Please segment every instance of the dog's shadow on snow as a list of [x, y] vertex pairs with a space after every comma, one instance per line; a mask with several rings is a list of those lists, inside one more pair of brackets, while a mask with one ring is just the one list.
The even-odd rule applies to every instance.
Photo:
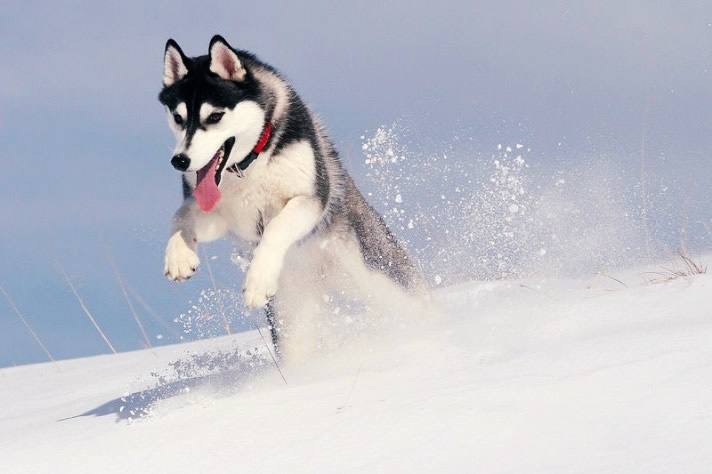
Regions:
[[129, 421], [145, 418], [152, 414], [154, 408], [159, 402], [184, 395], [201, 388], [208, 388], [217, 396], [226, 396], [237, 392], [248, 383], [271, 368], [269, 356], [263, 353], [236, 352], [212, 352], [200, 354], [190, 354], [186, 357], [169, 363], [166, 374], [150, 373], [157, 380], [154, 387], [130, 393], [108, 401], [86, 412], [58, 420], [62, 421], [89, 416], [115, 416], [117, 422], [124, 420]]

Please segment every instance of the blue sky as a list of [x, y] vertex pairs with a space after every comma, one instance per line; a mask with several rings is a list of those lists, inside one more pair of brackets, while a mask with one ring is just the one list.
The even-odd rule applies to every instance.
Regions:
[[[7, 289], [56, 357], [73, 357], [106, 351], [62, 280], [57, 265], [64, 267], [119, 350], [140, 348], [140, 336], [109, 265], [109, 254], [116, 260], [125, 278], [166, 322], [189, 310], [201, 291], [210, 285], [205, 272], [181, 287], [162, 280], [162, 252], [170, 217], [180, 200], [177, 176], [169, 165], [172, 138], [156, 96], [160, 86], [163, 47], [167, 37], [174, 37], [189, 55], [205, 54], [210, 36], [219, 32], [235, 46], [253, 51], [283, 71], [327, 125], [357, 181], [368, 189], [361, 153], [361, 136], [398, 119], [408, 124], [411, 146], [427, 157], [457, 136], [469, 136], [471, 150], [460, 153], [456, 160], [492, 152], [498, 143], [526, 143], [540, 167], [553, 169], [607, 160], [634, 176], [644, 136], [649, 172], [671, 188], [666, 206], [680, 211], [659, 224], [674, 233], [681, 217], [694, 223], [709, 223], [712, 138], [712, 7], [709, 2], [605, 1], [582, 5], [578, 2], [455, 1], [439, 3], [436, 8], [429, 2], [300, 2], [287, 5], [269, 2], [140, 2], [132, 0], [119, 3], [77, 2], [4, 2], [0, 22], [0, 155], [4, 170], [0, 178], [0, 260], [0, 284]], [[0, 366], [41, 361], [43, 356], [4, 301], [0, 301]], [[226, 262], [230, 244], [210, 246], [218, 279], [225, 285], [239, 287], [240, 274]], [[167, 330], [143, 313], [152, 336]], [[710, 241], [699, 237], [693, 245], [704, 250]], [[434, 174], [433, 188], [442, 185]]]

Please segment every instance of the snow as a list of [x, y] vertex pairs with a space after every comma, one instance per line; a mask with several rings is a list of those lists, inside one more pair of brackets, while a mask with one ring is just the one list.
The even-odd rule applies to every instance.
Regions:
[[644, 268], [578, 280], [552, 279], [470, 282], [438, 289], [434, 296], [440, 312], [425, 320], [414, 320], [398, 330], [352, 337], [339, 348], [298, 366], [283, 366], [286, 386], [265, 355], [261, 336], [255, 332], [157, 349], [0, 370], [0, 465], [5, 473], [111, 472], [368, 472], [607, 473], [708, 472], [712, 461], [709, 439], [712, 435], [712, 314], [712, 274], [657, 284], [645, 283]]

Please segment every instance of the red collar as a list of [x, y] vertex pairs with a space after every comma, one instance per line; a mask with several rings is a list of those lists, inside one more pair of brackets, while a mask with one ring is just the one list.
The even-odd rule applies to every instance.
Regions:
[[258, 154], [262, 152], [266, 146], [271, 136], [273, 128], [272, 124], [270, 122], [266, 122], [261, 135], [257, 143], [251, 152]]
[[244, 159], [239, 162], [234, 164], [227, 169], [227, 171], [237, 173], [241, 175], [266, 147], [272, 135], [273, 127], [270, 122], [266, 122], [262, 132], [256, 144], [252, 150]]

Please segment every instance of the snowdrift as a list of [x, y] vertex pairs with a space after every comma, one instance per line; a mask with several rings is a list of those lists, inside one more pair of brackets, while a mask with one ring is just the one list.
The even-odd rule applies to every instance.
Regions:
[[712, 462], [709, 440], [712, 435], [712, 305], [712, 276], [706, 274], [651, 285], [640, 270], [575, 280], [521, 280], [467, 283], [439, 289], [434, 295], [441, 312], [427, 319], [398, 324], [385, 333], [351, 338], [340, 347], [299, 366], [284, 366], [285, 384], [268, 357], [262, 340], [256, 332], [151, 350], [0, 370], [0, 462], [3, 472], [468, 472], [510, 473], [707, 472]]

